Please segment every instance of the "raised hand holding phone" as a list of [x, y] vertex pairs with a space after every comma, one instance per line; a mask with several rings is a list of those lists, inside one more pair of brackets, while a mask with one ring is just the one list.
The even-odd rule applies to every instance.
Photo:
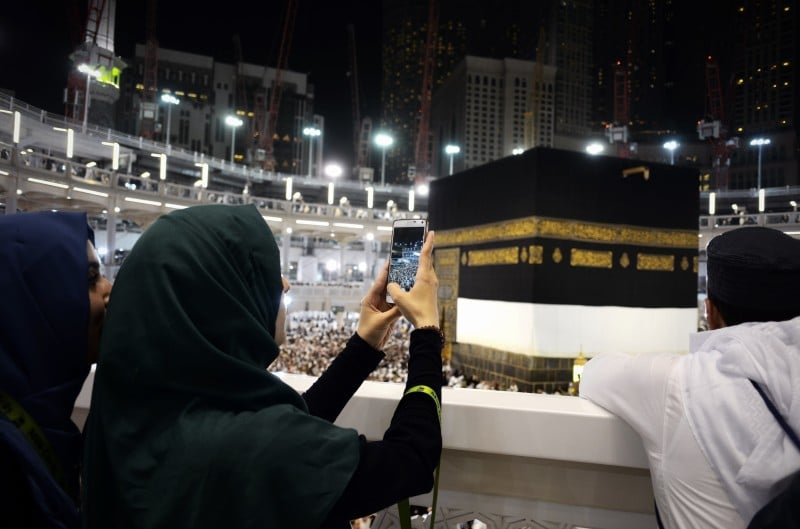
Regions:
[[387, 260], [366, 296], [361, 300], [360, 313], [357, 329], [357, 334], [375, 349], [381, 350], [385, 344], [396, 322], [401, 315], [397, 307], [390, 304], [385, 300], [388, 277], [389, 262]]
[[404, 290], [397, 282], [392, 282], [390, 273], [390, 281], [387, 287], [387, 291], [402, 314], [416, 328], [433, 326], [438, 328], [439, 324], [438, 295], [438, 279], [433, 268], [433, 255], [435, 232], [429, 231], [419, 256], [419, 261], [413, 287], [408, 291]]
[[[389, 282], [398, 283], [404, 291], [409, 292], [414, 284], [420, 255], [425, 239], [428, 228], [427, 219], [398, 219], [393, 222], [390, 249]], [[391, 295], [387, 294], [386, 301], [393, 304]]]

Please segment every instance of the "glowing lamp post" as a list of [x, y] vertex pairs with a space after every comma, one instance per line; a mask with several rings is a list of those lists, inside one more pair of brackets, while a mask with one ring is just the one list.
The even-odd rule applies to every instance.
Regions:
[[176, 105], [180, 103], [179, 99], [171, 94], [162, 94], [161, 101], [167, 104], [167, 118], [166, 139], [166, 143], [169, 147], [170, 144], [171, 118], [171, 108]]
[[663, 148], [669, 151], [670, 155], [670, 165], [674, 165], [674, 152], [680, 144], [674, 140], [670, 140], [663, 144]]
[[459, 145], [449, 144], [445, 146], [445, 153], [449, 155], [449, 175], [453, 175], [453, 167], [454, 155], [461, 153]]
[[312, 176], [313, 158], [313, 152], [314, 138], [321, 136], [321, 130], [315, 127], [305, 127], [303, 130], [303, 134], [309, 137], [309, 156], [308, 173], [308, 177], [311, 178]]
[[604, 152], [605, 147], [601, 143], [597, 142], [593, 142], [586, 146], [586, 152], [591, 155], [594, 156], [598, 155]]
[[385, 186], [385, 161], [386, 149], [392, 145], [394, 141], [393, 137], [385, 133], [382, 132], [375, 135], [374, 141], [377, 146], [381, 148], [382, 153], [381, 176], [381, 186]]
[[[330, 163], [325, 166], [324, 170], [324, 174], [330, 178], [334, 180], [339, 177], [343, 174], [343, 168], [338, 164], [334, 163]], [[334, 182], [332, 181], [328, 183], [328, 204], [331, 205], [334, 203]]]
[[755, 138], [750, 141], [750, 145], [758, 147], [758, 159], [757, 182], [757, 189], [761, 189], [762, 175], [762, 150], [763, 146], [771, 144], [771, 140], [766, 138]]
[[239, 126], [243, 125], [243, 120], [235, 116], [227, 116], [225, 119], [225, 123], [232, 128], [231, 145], [231, 162], [233, 165], [235, 158], [235, 140], [236, 130]]
[[90, 83], [92, 77], [98, 78], [100, 75], [99, 71], [84, 63], [78, 66], [79, 71], [86, 74], [87, 78], [85, 96], [85, 100], [82, 131], [85, 133], [87, 128], [88, 120], [88, 112], [90, 101]]
[[171, 111], [172, 107], [179, 104], [180, 100], [172, 94], [162, 94], [161, 99], [163, 103], [167, 104], [167, 117], [166, 140], [166, 144], [169, 145], [171, 140], [170, 141], [171, 125]]

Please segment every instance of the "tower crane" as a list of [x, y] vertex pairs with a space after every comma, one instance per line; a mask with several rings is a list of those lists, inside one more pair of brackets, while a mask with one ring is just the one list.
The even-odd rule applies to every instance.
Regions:
[[625, 62], [618, 60], [613, 66], [613, 121], [606, 126], [606, 135], [610, 143], [615, 144], [617, 157], [628, 158], [636, 151], [636, 143], [629, 142], [630, 137], [629, 126], [631, 119], [631, 83], [630, 74], [634, 69], [634, 50], [636, 46], [636, 36], [638, 20], [637, 12], [639, 8], [637, 2], [631, 2], [628, 14], [628, 34], [626, 55]]
[[234, 34], [232, 38], [234, 48], [234, 52], [236, 64], [236, 84], [234, 106], [237, 113], [241, 112], [248, 113], [248, 107], [247, 92], [245, 82], [243, 58], [240, 34]]
[[280, 45], [275, 70], [274, 78], [270, 92], [269, 105], [266, 109], [266, 116], [264, 116], [264, 98], [259, 98], [257, 102], [258, 107], [256, 121], [260, 126], [258, 143], [260, 151], [263, 151], [263, 168], [270, 171], [274, 171], [276, 167], [276, 159], [274, 153], [274, 141], [277, 130], [277, 124], [283, 87], [282, 80], [283, 71], [287, 68], [288, 59], [297, 8], [297, 2], [293, 0], [288, 0], [287, 6], [282, 28]]
[[628, 145], [629, 135], [628, 124], [630, 120], [630, 99], [628, 71], [627, 66], [622, 63], [622, 61], [618, 61], [614, 64], [613, 71], [613, 122], [606, 126], [606, 135], [610, 143], [615, 144], [617, 149], [617, 156], [624, 158], [628, 158], [630, 154], [630, 149]]
[[[350, 69], [349, 74], [353, 118], [354, 174], [359, 180], [372, 180], [372, 176], [367, 166], [370, 152], [370, 140], [372, 128], [372, 120], [368, 117], [362, 117], [360, 111], [360, 96], [355, 34], [354, 24], [347, 24], [348, 36]], [[369, 171], [362, 176], [362, 171]]]
[[[68, 75], [65, 93], [65, 115], [78, 119], [82, 116], [85, 127], [89, 114], [89, 106], [93, 108], [93, 121], [106, 126], [113, 126], [113, 104], [119, 97], [119, 74], [126, 65], [123, 61], [114, 55], [114, 31], [116, 0], [89, 0], [85, 21], [80, 27], [75, 49], [70, 56], [73, 66]], [[74, 20], [79, 21], [80, 17], [75, 13]]]
[[409, 178], [417, 184], [424, 183], [429, 175], [431, 166], [430, 131], [430, 116], [436, 45], [438, 22], [438, 5], [437, 0], [430, 0], [425, 47], [423, 51], [422, 68], [422, 88], [420, 96], [421, 101], [415, 141], [415, 165], [409, 168]]
[[157, 90], [158, 44], [156, 36], [156, 25], [157, 17], [156, 12], [157, 0], [148, 0], [146, 7], [146, 32], [145, 53], [143, 70], [143, 92], [141, 97], [140, 134], [143, 138], [152, 139], [154, 133], [157, 103], [156, 98]]
[[529, 95], [528, 108], [524, 114], [524, 143], [526, 149], [532, 148], [539, 144], [539, 140], [541, 136], [541, 123], [542, 101], [544, 78], [544, 68], [546, 39], [544, 26], [541, 26], [539, 32], [536, 53], [536, 59]]
[[712, 151], [712, 166], [713, 184], [717, 189], [724, 190], [728, 188], [730, 159], [733, 153], [739, 146], [737, 137], [727, 139], [727, 127], [725, 123], [724, 106], [718, 65], [711, 55], [706, 58], [705, 75], [706, 86], [705, 107], [705, 118], [697, 122], [697, 131], [700, 140], [708, 140]]

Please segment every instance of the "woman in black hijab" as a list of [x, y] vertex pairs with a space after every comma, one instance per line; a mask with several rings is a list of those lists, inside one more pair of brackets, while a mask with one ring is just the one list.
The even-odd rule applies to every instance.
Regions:
[[[387, 286], [397, 305], [386, 305], [387, 273], [386, 267], [363, 301], [357, 331], [329, 368], [303, 396], [265, 369], [278, 356], [285, 311], [281, 298], [288, 286], [281, 276], [279, 251], [271, 232], [255, 206], [196, 206], [161, 217], [141, 236], [119, 271], [104, 331], [88, 423], [84, 472], [86, 521], [89, 528], [222, 527], [294, 528], [349, 527], [348, 521], [430, 490], [441, 451], [439, 404], [441, 389], [441, 338], [437, 326], [437, 279], [432, 267], [433, 232], [422, 251], [416, 287], [406, 294], [395, 284]], [[382, 440], [369, 443], [353, 429], [337, 427], [332, 423], [362, 382], [384, 357], [380, 349], [401, 313], [417, 328], [411, 336], [407, 389]]]

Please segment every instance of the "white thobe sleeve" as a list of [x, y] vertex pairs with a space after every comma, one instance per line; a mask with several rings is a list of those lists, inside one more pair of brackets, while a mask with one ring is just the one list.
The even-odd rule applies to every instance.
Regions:
[[679, 357], [674, 355], [655, 354], [633, 355], [618, 353], [604, 353], [591, 358], [584, 367], [580, 383], [580, 396], [600, 406], [625, 421], [642, 437], [644, 442], [657, 442], [662, 438], [663, 428], [667, 380], [672, 367]]

